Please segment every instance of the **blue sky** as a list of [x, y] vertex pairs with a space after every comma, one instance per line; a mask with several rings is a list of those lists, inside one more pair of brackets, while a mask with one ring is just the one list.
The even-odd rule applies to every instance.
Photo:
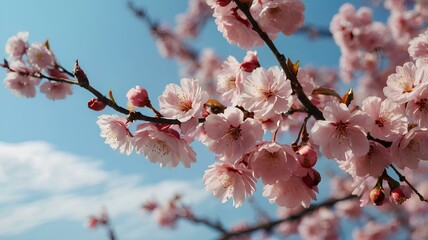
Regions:
[[[95, 122], [99, 113], [89, 110], [86, 106], [91, 94], [78, 88], [73, 88], [74, 94], [63, 101], [50, 101], [40, 93], [33, 99], [16, 98], [6, 87], [0, 87], [0, 104], [1, 108], [0, 127], [0, 239], [18, 239], [22, 240], [53, 239], [107, 239], [103, 230], [89, 230], [83, 227], [86, 217], [98, 212], [104, 205], [111, 215], [112, 221], [120, 239], [190, 239], [195, 234], [212, 238], [217, 235], [204, 227], [181, 224], [177, 232], [163, 231], [155, 225], [149, 216], [139, 211], [138, 206], [145, 200], [155, 196], [160, 199], [167, 199], [177, 191], [184, 193], [186, 202], [192, 205], [197, 213], [217, 217], [231, 224], [242, 218], [254, 219], [254, 213], [248, 203], [236, 210], [230, 202], [222, 204], [205, 191], [201, 180], [205, 169], [215, 160], [202, 145], [197, 143], [193, 145], [198, 153], [198, 162], [190, 168], [162, 169], [139, 155], [125, 156], [111, 149], [99, 135], [99, 129]], [[9, 37], [20, 31], [29, 31], [29, 42], [40, 42], [48, 39], [60, 63], [70, 70], [77, 58], [95, 88], [105, 93], [112, 89], [118, 103], [126, 105], [125, 95], [129, 88], [139, 85], [146, 87], [153, 102], [162, 92], [166, 84], [179, 81], [179, 68], [175, 62], [160, 57], [148, 30], [127, 8], [125, 0], [100, 1], [16, 0], [12, 1], [0, 0], [0, 45], [4, 45]], [[276, 41], [279, 49], [294, 60], [300, 60], [302, 65], [336, 66], [340, 52], [331, 39], [308, 40], [305, 36], [279, 37]], [[223, 59], [232, 54], [241, 60], [246, 51], [228, 44], [210, 21], [198, 39], [191, 43], [198, 50], [211, 46]], [[175, 23], [175, 15], [186, 10], [186, 0], [135, 0], [136, 4], [148, 10], [151, 16], [161, 22]], [[323, 1], [307, 1], [306, 22], [325, 27], [344, 1], [330, 0], [328, 4]], [[277, 63], [265, 47], [255, 49], [259, 52], [261, 64], [266, 68]], [[257, 197], [259, 204], [272, 214], [275, 210], [265, 199]], [[0, 68], [0, 75], [5, 77], [5, 71]], [[259, 188], [255, 196], [262, 196]], [[105, 109], [104, 114], [115, 113]], [[0, 56], [7, 57], [4, 52]]]

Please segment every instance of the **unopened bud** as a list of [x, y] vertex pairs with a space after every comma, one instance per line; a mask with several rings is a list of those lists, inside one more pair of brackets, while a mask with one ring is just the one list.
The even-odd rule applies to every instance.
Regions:
[[297, 151], [298, 155], [298, 159], [301, 166], [305, 168], [311, 168], [316, 165], [317, 159], [317, 155], [316, 151], [310, 146], [306, 145], [302, 147]]
[[231, 1], [232, 0], [217, 0], [217, 4], [221, 6], [222, 7], [224, 7], [228, 5]]
[[91, 99], [88, 103], [88, 108], [89, 108], [95, 111], [99, 111], [103, 110], [106, 106], [106, 104], [104, 102], [99, 99], [95, 98]]
[[79, 84], [83, 86], [85, 86], [89, 85], [89, 81], [84, 71], [80, 67], [78, 63], [78, 60], [76, 60], [74, 67], [73, 74], [76, 78]]
[[87, 227], [92, 229], [96, 227], [97, 227], [98, 223], [98, 219], [95, 217], [91, 216], [88, 220], [87, 225]]
[[131, 89], [127, 92], [126, 97], [127, 97], [129, 102], [134, 106], [139, 107], [144, 107], [151, 104], [148, 96], [148, 93], [146, 89], [140, 86], [136, 86], [136, 87]]
[[149, 201], [145, 203], [142, 206], [142, 207], [145, 211], [150, 212], [154, 211], [158, 206], [158, 204], [154, 201]]
[[321, 180], [321, 176], [318, 171], [312, 168], [310, 168], [306, 176], [304, 177], [302, 177], [303, 182], [310, 188], [316, 187], [320, 182]]
[[405, 187], [406, 186], [401, 186], [392, 190], [390, 194], [393, 201], [397, 204], [401, 204], [406, 201], [406, 200], [410, 198], [411, 194], [411, 190], [410, 189]]
[[379, 187], [376, 187], [372, 189], [369, 195], [371, 201], [374, 205], [379, 206], [383, 205], [385, 198], [385, 194], [383, 188]]

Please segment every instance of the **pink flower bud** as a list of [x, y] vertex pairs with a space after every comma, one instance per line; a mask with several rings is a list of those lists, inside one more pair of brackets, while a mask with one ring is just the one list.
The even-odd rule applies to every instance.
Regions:
[[88, 108], [89, 108], [95, 111], [100, 111], [104, 109], [106, 105], [104, 102], [99, 99], [95, 98], [91, 99], [88, 103]]
[[310, 170], [309, 168], [308, 174], [304, 177], [302, 179], [305, 184], [310, 188], [316, 187], [319, 183], [321, 180], [321, 176], [318, 171], [312, 168]]
[[383, 205], [385, 199], [385, 195], [384, 190], [380, 187], [376, 187], [372, 189], [369, 195], [371, 201], [374, 205], [379, 206]]
[[126, 96], [131, 104], [137, 107], [143, 107], [147, 106], [150, 102], [147, 91], [146, 89], [141, 87], [142, 86], [136, 86], [136, 87], [129, 90]]
[[298, 150], [298, 159], [301, 166], [307, 168], [311, 168], [316, 165], [317, 159], [317, 154], [316, 152], [311, 146], [305, 145]]
[[247, 72], [251, 72], [255, 69], [259, 67], [260, 67], [260, 66], [259, 62], [251, 61], [247, 61], [249, 62], [245, 62], [241, 63], [240, 67], [243, 71]]
[[142, 206], [142, 207], [145, 211], [150, 212], [154, 211], [158, 206], [158, 204], [154, 201], [149, 201], [145, 203]]
[[88, 220], [87, 225], [87, 227], [92, 229], [96, 227], [97, 227], [98, 223], [98, 219], [95, 217], [91, 216]]
[[400, 186], [391, 191], [390, 195], [391, 195], [392, 200], [397, 204], [401, 204], [405, 201], [410, 198], [411, 194], [411, 190], [405, 186]]
[[221, 6], [222, 7], [224, 7], [228, 5], [231, 1], [232, 0], [217, 0], [217, 4]]

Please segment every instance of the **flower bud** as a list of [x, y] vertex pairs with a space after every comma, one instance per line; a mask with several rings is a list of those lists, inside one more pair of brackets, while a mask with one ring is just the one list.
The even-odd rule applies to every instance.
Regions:
[[400, 186], [392, 190], [390, 194], [393, 201], [397, 204], [401, 204], [405, 201], [410, 198], [411, 194], [411, 190], [405, 186]]
[[383, 205], [385, 198], [385, 194], [383, 188], [380, 187], [376, 187], [372, 189], [369, 195], [371, 201], [374, 205], [379, 206]]
[[88, 103], [88, 108], [89, 108], [95, 111], [99, 111], [103, 110], [106, 106], [106, 104], [104, 102], [99, 99], [95, 98], [91, 99]]
[[316, 151], [310, 146], [306, 145], [302, 147], [297, 151], [298, 155], [298, 160], [301, 166], [305, 168], [311, 168], [316, 165], [317, 159], [317, 155]]
[[139, 107], [144, 107], [150, 104], [150, 99], [149, 101], [148, 93], [146, 89], [141, 87], [142, 86], [136, 86], [136, 87], [131, 89], [127, 92], [126, 97], [127, 97], [129, 102], [134, 106]]
[[230, 0], [217, 0], [217, 2], [216, 0], [217, 4], [221, 6], [221, 7], [225, 7], [226, 6], [232, 1]]
[[98, 219], [95, 217], [91, 216], [91, 218], [90, 216], [87, 223], [87, 227], [92, 229], [96, 227], [97, 227], [98, 223]]
[[145, 211], [150, 212], [154, 211], [158, 206], [158, 204], [154, 201], [149, 201], [145, 203], [142, 206], [142, 207]]
[[312, 168], [310, 168], [306, 176], [304, 177], [302, 177], [303, 182], [310, 188], [316, 187], [319, 183], [321, 180], [321, 176], [318, 171]]

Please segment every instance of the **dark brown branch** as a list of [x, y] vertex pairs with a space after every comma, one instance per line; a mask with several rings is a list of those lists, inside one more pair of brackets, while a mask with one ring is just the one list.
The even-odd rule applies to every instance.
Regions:
[[206, 226], [216, 231], [220, 232], [224, 234], [227, 234], [227, 230], [224, 228], [220, 222], [213, 222], [206, 218], [201, 218], [193, 216], [189, 217], [185, 216], [180, 216], [181, 218], [196, 224], [201, 224]]
[[290, 79], [291, 85], [293, 91], [301, 102], [305, 107], [308, 113], [312, 115], [318, 120], [325, 120], [321, 111], [314, 105], [312, 103], [303, 91], [302, 87], [297, 79], [296, 75], [293, 70], [288, 67], [287, 63], [286, 58], [283, 54], [279, 52], [275, 45], [266, 33], [260, 27], [256, 21], [252, 16], [249, 10], [249, 7], [243, 3], [240, 2], [240, 0], [233, 0], [237, 5], [239, 9], [243, 12], [252, 26], [254, 31], [256, 31], [266, 44], [275, 56], [277, 60], [283, 69], [288, 79]]
[[[156, 117], [151, 117], [143, 114], [139, 112], [130, 111], [127, 109], [122, 107], [117, 104], [112, 100], [102, 94], [88, 83], [86, 84], [81, 84], [76, 80], [72, 80], [63, 78], [48, 76], [38, 72], [33, 74], [31, 74], [24, 72], [19, 72], [14, 70], [10, 68], [6, 60], [4, 62], [1, 66], [9, 70], [10, 71], [19, 73], [26, 76], [30, 75], [37, 78], [43, 79], [47, 79], [51, 81], [61, 82], [74, 85], [77, 85], [85, 89], [90, 92], [94, 95], [100, 100], [113, 109], [123, 114], [128, 115], [128, 121], [132, 122], [133, 121], [140, 120], [154, 123], [163, 124], [181, 124], [181, 122], [176, 119], [171, 119]], [[199, 121], [201, 123], [205, 122], [205, 118], [200, 118]]]
[[219, 238], [217, 239], [222, 240], [226, 240], [231, 238], [234, 237], [245, 234], [250, 234], [257, 231], [261, 230], [265, 230], [268, 231], [272, 229], [276, 226], [282, 223], [286, 222], [295, 221], [312, 212], [323, 207], [331, 207], [337, 203], [338, 202], [354, 199], [355, 199], [359, 196], [353, 195], [349, 195], [347, 196], [342, 198], [336, 199], [331, 199], [319, 204], [313, 205], [310, 207], [305, 209], [301, 212], [300, 213], [286, 218], [273, 221], [256, 225], [240, 231], [230, 232], [224, 234]]

